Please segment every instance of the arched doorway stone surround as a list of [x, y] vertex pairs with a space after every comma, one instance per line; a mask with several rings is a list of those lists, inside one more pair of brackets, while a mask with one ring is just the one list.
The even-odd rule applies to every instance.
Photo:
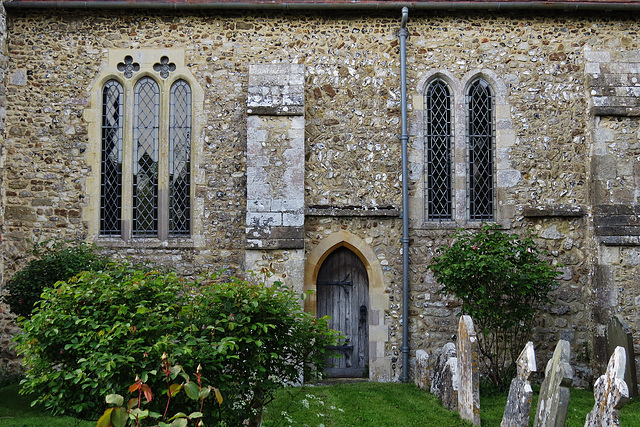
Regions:
[[391, 356], [385, 354], [386, 345], [389, 339], [388, 327], [385, 323], [385, 313], [389, 308], [389, 296], [384, 291], [385, 287], [382, 269], [377, 256], [370, 245], [357, 236], [343, 230], [332, 234], [323, 239], [307, 256], [305, 268], [304, 292], [313, 291], [304, 301], [305, 312], [316, 313], [316, 283], [319, 269], [327, 256], [339, 247], [345, 246], [356, 254], [366, 267], [369, 280], [369, 314], [368, 318], [369, 334], [369, 376], [371, 380], [384, 382], [391, 381]]

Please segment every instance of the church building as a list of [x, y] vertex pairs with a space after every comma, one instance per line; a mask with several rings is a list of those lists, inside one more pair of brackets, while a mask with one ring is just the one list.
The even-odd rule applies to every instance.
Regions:
[[[428, 267], [437, 249], [449, 244], [456, 229], [474, 230], [489, 222], [524, 237], [530, 231], [562, 273], [533, 331], [539, 366], [544, 366], [559, 339], [570, 341], [576, 386], [589, 386], [606, 363], [606, 328], [613, 315], [620, 314], [631, 327], [639, 354], [640, 350], [640, 0], [419, 0], [408, 2], [389, 0], [5, 0], [0, 11], [0, 277], [3, 284], [29, 260], [31, 245], [53, 237], [90, 241], [115, 258], [148, 261], [172, 267], [184, 277], [222, 269], [237, 275], [271, 266], [295, 291], [313, 291], [304, 309], [332, 317], [332, 324], [350, 339], [338, 363], [327, 374], [393, 382], [411, 378], [416, 349], [430, 352], [455, 339], [460, 309], [455, 299], [443, 296]], [[2, 360], [10, 337], [3, 326]], [[13, 319], [3, 306], [2, 326]]]

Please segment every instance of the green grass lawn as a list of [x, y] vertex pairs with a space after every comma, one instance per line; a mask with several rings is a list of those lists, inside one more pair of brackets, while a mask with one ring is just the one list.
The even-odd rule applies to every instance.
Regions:
[[[264, 427], [287, 426], [378, 426], [405, 426], [454, 427], [471, 425], [460, 420], [457, 413], [448, 411], [441, 407], [438, 399], [410, 384], [359, 382], [326, 386], [311, 386], [288, 388], [279, 392], [275, 401], [266, 408], [264, 416]], [[18, 384], [0, 387], [0, 427], [95, 427], [95, 422], [80, 421], [69, 417], [52, 417], [40, 409], [30, 407], [30, 398], [18, 395]], [[572, 389], [568, 418], [566, 426], [582, 427], [587, 413], [591, 410], [594, 402], [592, 391]], [[481, 396], [481, 414], [483, 426], [499, 426], [506, 401], [506, 394]], [[621, 411], [621, 426], [640, 426], [640, 398], [628, 403]], [[534, 395], [533, 412], [537, 400]]]
[[[434, 396], [422, 391], [412, 384], [384, 383], [364, 383], [356, 383], [326, 386], [291, 388], [280, 391], [275, 401], [266, 408], [264, 416], [264, 426], [269, 427], [296, 425], [321, 426], [409, 426], [426, 425], [432, 427], [467, 426], [472, 424], [460, 421], [458, 413], [445, 410]], [[593, 408], [594, 400], [592, 392], [588, 390], [572, 389], [566, 427], [583, 427], [587, 413]], [[507, 397], [506, 393], [481, 397], [481, 416], [482, 426], [500, 426]], [[628, 402], [621, 412], [621, 426], [640, 426], [640, 399]], [[534, 395], [531, 423], [532, 425], [538, 396]]]
[[27, 396], [20, 396], [18, 393], [19, 387], [18, 383], [0, 387], [0, 427], [71, 427], [75, 426], [80, 427], [95, 427], [96, 423], [92, 422], [81, 421], [68, 417], [56, 417], [50, 415], [39, 408], [30, 406], [31, 398]]

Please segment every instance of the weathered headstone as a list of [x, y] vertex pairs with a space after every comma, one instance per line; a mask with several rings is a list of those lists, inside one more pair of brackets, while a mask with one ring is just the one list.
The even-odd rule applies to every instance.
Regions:
[[599, 377], [594, 386], [594, 392], [595, 402], [592, 411], [587, 415], [585, 427], [616, 427], [620, 426], [619, 415], [619, 411], [626, 403], [629, 398], [629, 393], [627, 385], [623, 378], [625, 377], [626, 355], [626, 351], [623, 347], [617, 346], [608, 362], [607, 370], [605, 374]]
[[570, 364], [570, 345], [568, 341], [560, 340], [557, 345], [552, 357], [547, 363], [545, 371], [545, 378], [542, 384], [537, 404], [534, 427], [563, 427], [565, 424], [570, 396], [570, 392], [569, 388], [573, 380], [573, 370]]
[[480, 415], [479, 380], [478, 351], [478, 342], [472, 319], [469, 315], [465, 315], [460, 318], [458, 329], [457, 351], [458, 367], [458, 410], [461, 418], [470, 421], [477, 426], [481, 425]]
[[416, 355], [414, 373], [414, 381], [417, 386], [424, 390], [430, 390], [430, 381], [429, 358], [429, 354], [424, 350], [417, 350]]
[[635, 360], [633, 337], [631, 329], [621, 314], [615, 314], [608, 325], [607, 337], [608, 347], [608, 355], [614, 354], [616, 347], [620, 346], [624, 348], [626, 352], [626, 364], [624, 380], [627, 384], [630, 397], [634, 398], [638, 396], [638, 385]]
[[[434, 356], [435, 361], [433, 371], [432, 371], [430, 392], [439, 398], [441, 398], [443, 383], [443, 377], [444, 371], [447, 361], [451, 358], [457, 358], [455, 344], [450, 342], [446, 344], [440, 349], [435, 349]], [[456, 402], [456, 410], [457, 408], [457, 400]], [[456, 389], [457, 391], [457, 384]]]
[[456, 347], [454, 343], [446, 343], [442, 349], [435, 350], [435, 364], [431, 381], [431, 393], [438, 397], [444, 407], [450, 410], [457, 410], [458, 406], [458, 377]]
[[501, 424], [501, 427], [525, 427], [529, 425], [530, 414], [532, 403], [532, 399], [533, 391], [529, 379], [530, 374], [537, 370], [534, 347], [532, 342], [528, 342], [516, 361], [517, 369], [517, 376], [512, 380], [505, 410]]

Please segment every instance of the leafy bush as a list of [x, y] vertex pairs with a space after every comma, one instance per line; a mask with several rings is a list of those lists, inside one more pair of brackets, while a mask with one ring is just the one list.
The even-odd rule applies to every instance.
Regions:
[[196, 338], [208, 340], [214, 345], [221, 340], [228, 340], [225, 346], [215, 350], [201, 349], [198, 355], [207, 371], [214, 369], [217, 374], [212, 381], [219, 386], [225, 399], [235, 401], [233, 407], [225, 406], [231, 425], [239, 425], [249, 414], [258, 421], [263, 407], [272, 400], [274, 392], [285, 384], [293, 384], [321, 374], [326, 362], [328, 346], [336, 344], [338, 333], [329, 330], [326, 318], [318, 319], [302, 310], [299, 297], [276, 281], [273, 286], [233, 278], [229, 281], [212, 281], [200, 287], [194, 297], [191, 323], [200, 327], [192, 333]]
[[[186, 372], [194, 373], [201, 362], [208, 383], [217, 385], [225, 400], [223, 408], [205, 405], [202, 411], [205, 417], [239, 426], [250, 414], [258, 418], [262, 406], [271, 399], [273, 392], [287, 382], [294, 382], [303, 374], [316, 375], [323, 367], [326, 347], [334, 342], [335, 334], [328, 330], [326, 319], [315, 319], [301, 310], [299, 300], [292, 292], [278, 284], [272, 286], [235, 279], [225, 282], [214, 276], [189, 284], [172, 273], [139, 270], [127, 265], [114, 265], [108, 270], [84, 273], [45, 290], [31, 318], [23, 321], [24, 333], [17, 338], [19, 351], [25, 356], [28, 377], [23, 382], [22, 393], [35, 393], [37, 402], [57, 413], [64, 412], [87, 418], [97, 419], [104, 409], [104, 396], [114, 393], [122, 394], [137, 375], [153, 389], [160, 389], [166, 379], [151, 374], [160, 368], [161, 355], [165, 352], [180, 362]], [[190, 403], [184, 397], [171, 402], [177, 410], [189, 413]]]
[[532, 333], [532, 323], [536, 313], [548, 299], [548, 293], [554, 286], [554, 279], [560, 273], [542, 258], [547, 253], [537, 248], [531, 236], [523, 238], [503, 232], [497, 225], [485, 225], [476, 233], [460, 230], [454, 235], [455, 242], [449, 247], [441, 248], [429, 267], [442, 287], [439, 293], [455, 295], [461, 302], [462, 312], [471, 316], [479, 334], [479, 348], [484, 366], [483, 372], [491, 383], [500, 388], [506, 388], [515, 369], [514, 362]]
[[25, 268], [17, 272], [7, 283], [6, 287], [8, 294], [3, 296], [3, 300], [9, 305], [12, 312], [20, 316], [29, 317], [44, 288], [49, 287], [58, 281], [69, 279], [82, 271], [93, 270], [99, 270], [105, 267], [108, 262], [108, 258], [96, 254], [94, 245], [85, 242], [52, 240], [48, 240], [42, 243], [35, 244], [32, 252], [35, 258], [29, 262]]
[[[202, 380], [201, 366], [199, 365], [195, 375], [197, 380], [191, 381], [189, 376], [180, 365], [171, 366], [167, 356], [163, 354], [162, 361], [162, 373], [166, 379], [167, 393], [167, 401], [163, 413], [151, 411], [145, 406], [144, 410], [142, 405], [151, 403], [154, 397], [152, 389], [138, 377], [129, 388], [129, 392], [135, 395], [124, 407], [124, 397], [118, 394], [112, 394], [105, 396], [106, 403], [114, 406], [107, 408], [97, 423], [97, 427], [118, 427], [146, 425], [146, 421], [150, 421], [154, 425], [161, 427], [186, 427], [190, 421], [197, 426], [203, 426], [202, 418], [205, 399], [213, 392], [218, 405], [222, 405], [223, 399], [218, 389], [211, 386], [204, 386]], [[188, 398], [196, 402], [197, 410], [192, 412], [188, 415], [182, 411], [172, 416], [168, 412], [171, 402], [171, 398], [179, 394], [183, 389]], [[180, 384], [172, 382], [179, 376], [185, 381]]]

